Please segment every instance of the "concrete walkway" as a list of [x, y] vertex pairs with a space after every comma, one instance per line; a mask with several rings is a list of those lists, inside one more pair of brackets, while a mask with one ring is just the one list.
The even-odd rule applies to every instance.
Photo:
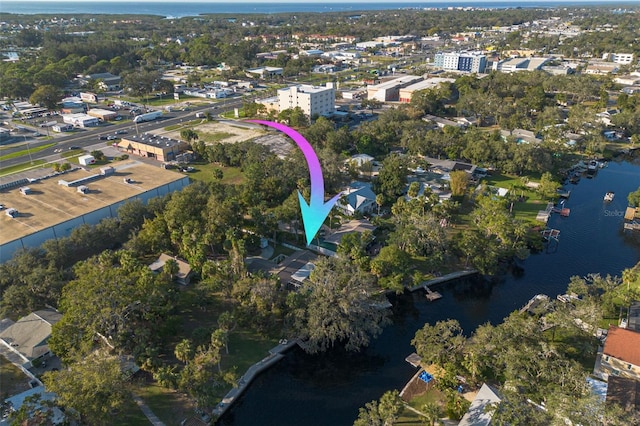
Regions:
[[155, 426], [166, 426], [152, 411], [144, 402], [140, 397], [134, 394], [133, 399], [150, 422], [152, 424]]

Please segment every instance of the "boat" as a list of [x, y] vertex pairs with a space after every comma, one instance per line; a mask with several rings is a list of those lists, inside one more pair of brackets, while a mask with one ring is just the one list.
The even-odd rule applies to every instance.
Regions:
[[607, 202], [611, 202], [614, 198], [614, 192], [610, 192], [612, 191], [608, 192], [604, 195], [604, 201]]
[[595, 160], [591, 160], [588, 165], [587, 168], [588, 171], [593, 171], [597, 170], [599, 166], [599, 162]]

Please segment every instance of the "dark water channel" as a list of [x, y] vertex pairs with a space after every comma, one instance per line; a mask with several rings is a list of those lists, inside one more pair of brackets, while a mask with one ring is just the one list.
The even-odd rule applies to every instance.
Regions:
[[[627, 194], [640, 186], [640, 165], [623, 162], [610, 162], [608, 167], [601, 169], [593, 179], [582, 178], [578, 185], [568, 184], [565, 188], [573, 190], [565, 206], [572, 210], [568, 218], [552, 215], [547, 226], [561, 231], [559, 243], [521, 263], [524, 271], [516, 276], [510, 275], [495, 284], [473, 279], [462, 279], [439, 288], [444, 298], [434, 302], [427, 302], [423, 292], [402, 295], [393, 300], [393, 322], [369, 348], [358, 354], [351, 354], [338, 350], [312, 357], [297, 349], [290, 351], [283, 360], [257, 378], [247, 391], [219, 422], [224, 425], [351, 425], [357, 416], [359, 407], [380, 396], [388, 389], [401, 389], [416, 370], [403, 359], [413, 351], [410, 342], [416, 331], [426, 323], [449, 318], [457, 318], [467, 335], [484, 322], [498, 323], [511, 312], [521, 307], [535, 294], [544, 293], [553, 297], [564, 292], [571, 276], [592, 273], [620, 275], [622, 270], [640, 261], [640, 231], [623, 231], [623, 216], [627, 203]], [[603, 203], [603, 195], [609, 191], [615, 191], [615, 199], [610, 203]]]

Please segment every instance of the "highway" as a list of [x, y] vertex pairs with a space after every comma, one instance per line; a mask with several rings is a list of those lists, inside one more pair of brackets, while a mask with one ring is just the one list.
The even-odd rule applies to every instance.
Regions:
[[[0, 161], [0, 170], [12, 166], [42, 159], [59, 158], [60, 153], [73, 147], [85, 148], [100, 143], [104, 143], [108, 141], [100, 140], [100, 136], [114, 135], [117, 130], [126, 130], [128, 135], [133, 135], [160, 129], [183, 122], [195, 119], [196, 112], [209, 110], [215, 116], [231, 110], [242, 105], [243, 99], [232, 99], [222, 103], [217, 103], [206, 106], [190, 106], [190, 111], [177, 111], [164, 113], [162, 119], [136, 124], [131, 121], [121, 122], [116, 121], [102, 124], [98, 127], [82, 129], [82, 131], [71, 135], [56, 136], [48, 140], [34, 140], [30, 134], [19, 135], [18, 138], [25, 138], [24, 142], [20, 141], [4, 147], [0, 154], [4, 156], [11, 153], [21, 151], [27, 151], [22, 156]], [[34, 148], [53, 143], [54, 141], [56, 145], [37, 152], [33, 152]], [[42, 133], [41, 129], [37, 130]]]

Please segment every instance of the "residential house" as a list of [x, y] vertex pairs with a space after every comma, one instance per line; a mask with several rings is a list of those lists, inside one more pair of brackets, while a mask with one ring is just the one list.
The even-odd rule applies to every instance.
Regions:
[[502, 138], [506, 140], [509, 137], [513, 137], [518, 144], [522, 143], [533, 144], [538, 144], [542, 142], [542, 139], [537, 137], [537, 136], [534, 132], [522, 129], [515, 129], [513, 130], [501, 130], [501, 134]]
[[640, 333], [635, 331], [614, 326], [610, 326], [604, 346], [602, 354], [600, 369], [604, 376], [620, 376], [640, 380]]
[[100, 80], [99, 85], [102, 90], [107, 91], [116, 91], [121, 89], [121, 77], [114, 75], [110, 73], [98, 73], [84, 76], [81, 83], [87, 84], [92, 81]]
[[43, 359], [51, 355], [47, 342], [51, 334], [52, 326], [58, 322], [62, 316], [59, 312], [50, 309], [36, 311], [20, 319], [15, 323], [0, 332], [0, 343], [4, 345], [15, 355], [11, 361], [25, 368], [30, 368], [34, 361]]
[[376, 194], [373, 192], [369, 183], [359, 182], [356, 181], [351, 183], [347, 189], [343, 191], [343, 195], [336, 205], [346, 215], [351, 216], [357, 213], [361, 214], [365, 214], [374, 212], [376, 208]]
[[467, 412], [458, 424], [458, 426], [487, 426], [491, 423], [491, 419], [494, 412], [487, 409], [495, 404], [500, 404], [501, 399], [497, 392], [490, 387], [485, 383], [478, 392]]
[[183, 285], [187, 285], [190, 283], [191, 275], [192, 271], [190, 265], [186, 262], [177, 258], [163, 253], [159, 257], [156, 261], [149, 265], [149, 269], [156, 273], [161, 271], [168, 260], [174, 260], [177, 264], [178, 268], [178, 272], [174, 276], [175, 281]]

